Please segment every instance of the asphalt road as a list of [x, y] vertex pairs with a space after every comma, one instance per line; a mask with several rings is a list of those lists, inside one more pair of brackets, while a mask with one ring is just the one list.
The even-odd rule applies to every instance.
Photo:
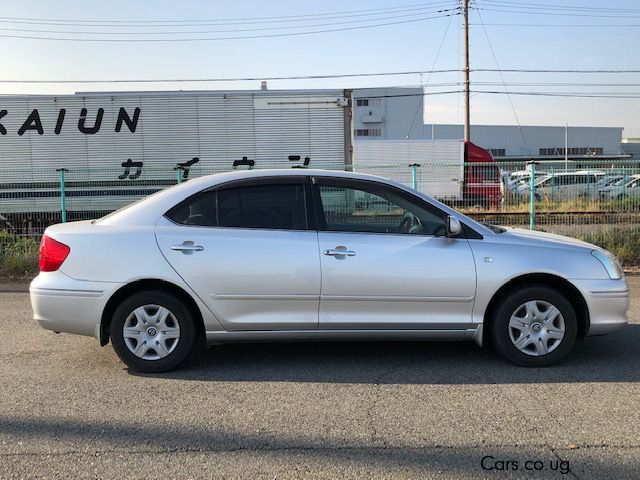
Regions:
[[632, 277], [631, 324], [621, 333], [580, 342], [570, 360], [551, 369], [524, 369], [509, 365], [471, 343], [357, 343], [226, 345], [199, 352], [182, 371], [154, 376], [129, 373], [109, 346], [101, 349], [94, 339], [45, 332], [32, 319], [27, 293], [0, 293], [0, 478], [106, 478], [355, 478], [640, 478], [640, 278]]

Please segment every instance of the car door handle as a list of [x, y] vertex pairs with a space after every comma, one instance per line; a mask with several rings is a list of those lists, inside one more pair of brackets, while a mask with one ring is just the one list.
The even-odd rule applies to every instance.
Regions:
[[350, 250], [348, 250], [344, 247], [336, 247], [336, 249], [328, 249], [323, 251], [324, 255], [331, 256], [355, 256], [357, 252]]
[[195, 252], [203, 251], [204, 247], [200, 245], [195, 245], [195, 243], [190, 241], [186, 241], [181, 244], [173, 245], [170, 248], [175, 251], [180, 251], [184, 253], [189, 254]]

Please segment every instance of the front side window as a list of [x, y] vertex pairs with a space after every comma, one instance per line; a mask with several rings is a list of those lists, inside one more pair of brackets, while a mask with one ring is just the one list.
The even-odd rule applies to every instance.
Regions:
[[203, 192], [192, 197], [168, 212], [167, 216], [176, 223], [200, 226], [245, 228], [303, 230], [307, 228], [306, 207], [306, 199], [303, 183], [297, 184], [275, 184], [251, 185], [232, 187]]
[[320, 184], [318, 188], [321, 206], [321, 228], [332, 231], [404, 234], [414, 234], [444, 236], [446, 232], [444, 219], [427, 208], [410, 200], [405, 196], [385, 187], [371, 186], [324, 185]]

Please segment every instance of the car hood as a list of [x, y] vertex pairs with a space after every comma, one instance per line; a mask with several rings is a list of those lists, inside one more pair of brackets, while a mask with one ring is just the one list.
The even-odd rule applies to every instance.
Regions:
[[569, 237], [545, 232], [515, 228], [511, 228], [505, 227], [506, 232], [498, 235], [505, 236], [514, 243], [519, 244], [534, 245], [561, 248], [566, 248], [586, 250], [603, 250], [598, 247], [587, 242]]

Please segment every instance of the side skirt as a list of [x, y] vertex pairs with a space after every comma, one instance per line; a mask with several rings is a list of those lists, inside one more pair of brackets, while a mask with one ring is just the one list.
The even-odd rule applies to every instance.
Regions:
[[391, 341], [440, 340], [474, 340], [481, 345], [482, 331], [482, 324], [474, 328], [449, 330], [442, 329], [424, 330], [311, 330], [289, 331], [212, 331], [206, 332], [206, 340], [209, 345], [222, 343], [243, 342], [256, 342], [339, 341], [371, 341], [378, 340]]

